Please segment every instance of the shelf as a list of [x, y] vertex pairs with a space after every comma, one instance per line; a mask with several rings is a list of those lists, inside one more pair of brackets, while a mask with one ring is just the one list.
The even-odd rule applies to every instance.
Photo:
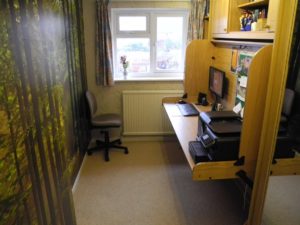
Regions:
[[241, 40], [250, 40], [263, 41], [261, 40], [272, 42], [274, 38], [275, 33], [274, 32], [260, 31], [235, 31], [231, 32], [223, 34], [213, 34], [213, 38], [216, 39], [224, 39]]
[[260, 7], [264, 6], [268, 6], [269, 2], [269, 0], [258, 0], [256, 1], [255, 1], [239, 5], [238, 4], [238, 8], [245, 9]]
[[259, 42], [254, 40], [254, 41], [235, 40], [220, 40], [212, 39], [212, 41], [211, 42], [215, 44], [225, 44], [237, 46], [264, 46], [274, 44], [271, 42]]

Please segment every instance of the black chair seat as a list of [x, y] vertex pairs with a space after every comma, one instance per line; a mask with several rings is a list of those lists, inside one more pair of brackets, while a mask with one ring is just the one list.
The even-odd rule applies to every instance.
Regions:
[[91, 122], [93, 126], [106, 127], [119, 127], [123, 124], [122, 123], [120, 116], [117, 114], [104, 114], [100, 115], [96, 115], [96, 116], [92, 118]]

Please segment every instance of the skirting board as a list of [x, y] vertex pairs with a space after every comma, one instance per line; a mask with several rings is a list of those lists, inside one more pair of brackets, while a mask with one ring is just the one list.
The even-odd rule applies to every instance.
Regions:
[[72, 188], [72, 193], [74, 194], [76, 190], [80, 177], [82, 168], [85, 163], [87, 155], [88, 154], [85, 154], [81, 165], [75, 180], [73, 185]]

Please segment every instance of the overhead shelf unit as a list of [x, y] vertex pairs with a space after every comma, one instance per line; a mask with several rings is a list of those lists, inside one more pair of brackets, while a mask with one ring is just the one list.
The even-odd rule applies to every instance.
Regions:
[[[275, 35], [276, 26], [277, 22], [277, 17], [279, 6], [279, 0], [261, 0], [249, 2], [248, 0], [211, 0], [211, 18], [210, 23], [211, 29], [211, 38], [213, 39], [224, 40], [228, 39], [237, 40], [243, 40], [250, 41], [254, 42], [263, 40], [267, 42], [273, 42]], [[244, 10], [249, 10], [260, 9], [262, 8], [265, 7], [267, 12], [267, 18], [260, 18], [257, 24], [257, 30], [253, 31], [241, 31], [241, 27], [240, 20]]]

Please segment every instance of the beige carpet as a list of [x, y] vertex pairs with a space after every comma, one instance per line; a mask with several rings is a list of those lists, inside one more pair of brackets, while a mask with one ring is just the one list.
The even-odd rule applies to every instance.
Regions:
[[300, 225], [300, 202], [299, 204], [300, 196], [300, 176], [271, 176], [269, 182], [265, 204], [264, 208], [263, 223], [265, 225]]
[[96, 152], [91, 156], [86, 157], [78, 184], [74, 193], [74, 199], [77, 221], [77, 225], [242, 225], [245, 219], [240, 196], [232, 180], [216, 181], [191, 181], [191, 171], [186, 162], [177, 142], [129, 142], [124, 144], [128, 146], [130, 153], [126, 155], [118, 151], [112, 151], [110, 154], [111, 162], [103, 162], [103, 152]]

